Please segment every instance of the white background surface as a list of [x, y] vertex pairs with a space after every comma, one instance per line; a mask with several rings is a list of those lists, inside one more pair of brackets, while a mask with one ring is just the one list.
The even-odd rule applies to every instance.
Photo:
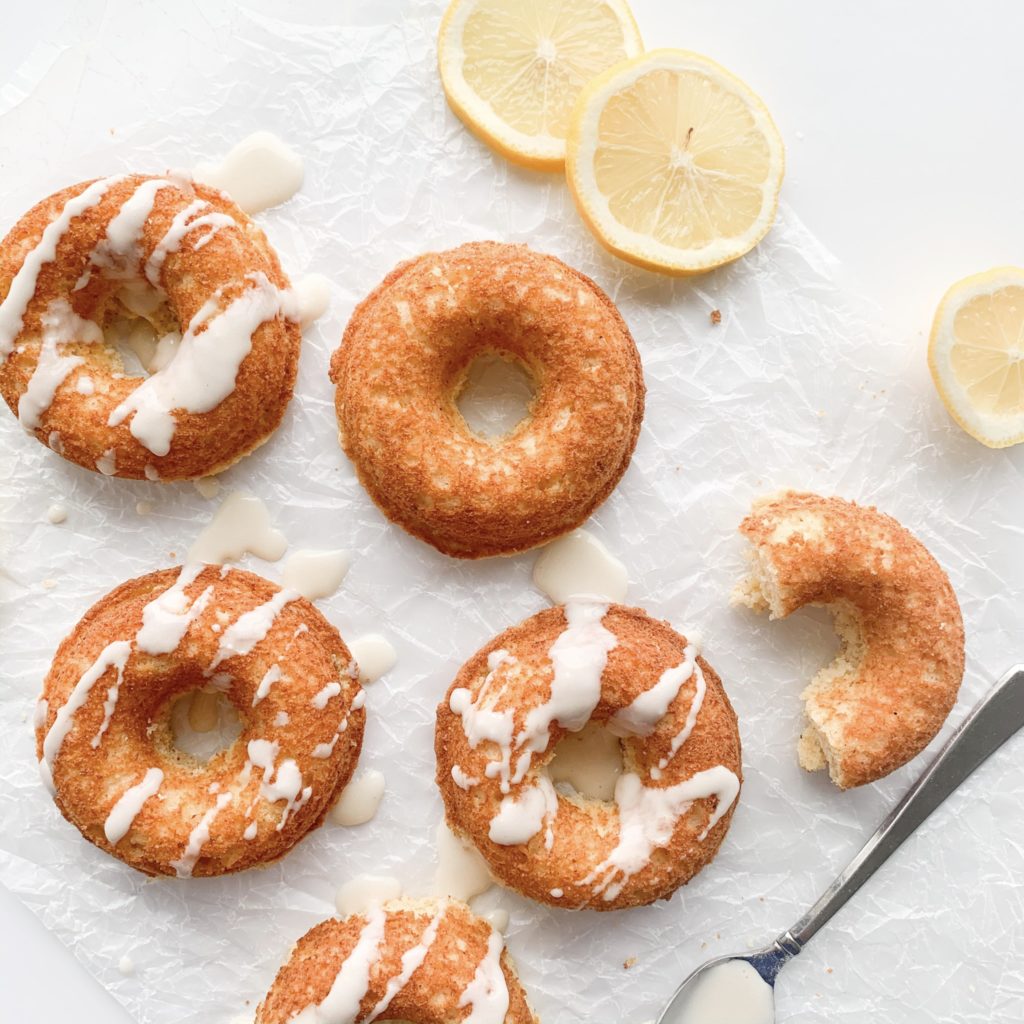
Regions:
[[[748, 80], [765, 97], [788, 145], [788, 171], [783, 197], [816, 236], [840, 258], [862, 292], [880, 302], [890, 334], [921, 345], [935, 305], [946, 285], [965, 274], [1002, 263], [1024, 263], [1024, 146], [1020, 132], [1020, 98], [1024, 93], [1024, 62], [1019, 58], [1024, 10], [1012, 0], [964, 3], [862, 1], [857, 4], [696, 0], [683, 3], [634, 0], [634, 10], [647, 46], [679, 45], [709, 54]], [[127, 1020], [125, 1013], [7, 891], [0, 888], [0, 977], [5, 1019], [30, 1022], [67, 1017], [86, 1024]], [[11, 69], [62, 17], [71, 4], [19, 4], [0, 35], [0, 68]], [[117, 61], [145, 66], [146, 52], [116, 54]], [[5, 181], [18, 173], [8, 160], [0, 170]], [[922, 1020], [909, 1005], [903, 1020]], [[805, 908], [793, 906], [794, 919]]]

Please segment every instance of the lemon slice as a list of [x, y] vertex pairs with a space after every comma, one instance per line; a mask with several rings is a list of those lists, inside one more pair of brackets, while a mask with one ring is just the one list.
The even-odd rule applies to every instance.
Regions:
[[952, 286], [943, 298], [936, 313], [929, 344], [929, 364], [936, 387], [949, 413], [966, 432], [990, 448], [1006, 447], [1024, 441], [1024, 268], [1002, 267], [963, 279]]
[[451, 107], [467, 126], [513, 162], [541, 169], [560, 169], [564, 163], [567, 126], [580, 90], [590, 79], [620, 60], [637, 55], [644, 49], [637, 27], [625, 0], [453, 0], [446, 12], [439, 32], [439, 66], [443, 86]]
[[763, 102], [741, 81], [714, 62], [696, 53], [659, 49], [609, 69], [585, 87], [574, 112], [568, 140], [566, 173], [579, 210], [601, 242], [616, 255], [647, 268], [677, 275], [702, 272], [735, 259], [749, 251], [765, 236], [774, 219], [785, 165], [783, 142]]

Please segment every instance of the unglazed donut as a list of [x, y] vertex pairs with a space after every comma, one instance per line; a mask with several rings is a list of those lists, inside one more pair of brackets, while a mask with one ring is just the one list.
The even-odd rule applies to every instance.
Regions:
[[451, 900], [398, 901], [370, 908], [366, 913], [322, 922], [301, 937], [256, 1012], [255, 1024], [358, 1024], [381, 1019], [410, 1021], [416, 1024], [454, 1024], [466, 1020], [478, 1024], [537, 1024], [498, 932], [461, 903]]
[[791, 491], [759, 500], [739, 529], [752, 545], [752, 573], [736, 590], [736, 601], [780, 619], [804, 605], [826, 605], [832, 612], [841, 646], [837, 657], [813, 679], [804, 693], [806, 725], [799, 744], [799, 763], [809, 771], [827, 767], [833, 783], [844, 789], [875, 781], [904, 764], [921, 751], [939, 730], [954, 705], [964, 670], [964, 633], [959, 606], [948, 577], [923, 545], [898, 522], [874, 509], [837, 498]]
[[[0, 393], [27, 431], [67, 459], [89, 469], [120, 477], [174, 480], [201, 477], [224, 469], [265, 441], [278, 426], [293, 390], [301, 341], [297, 306], [278, 260], [260, 228], [223, 193], [182, 178], [126, 174], [74, 185], [45, 199], [23, 216], [0, 245]], [[120, 351], [105, 339], [104, 329], [138, 350], [153, 373], [147, 378], [127, 375]]]
[[[481, 242], [419, 257], [398, 266], [355, 311], [331, 363], [340, 440], [368, 493], [388, 518], [446, 554], [467, 559], [518, 552], [540, 545], [580, 525], [608, 496], [628, 467], [642, 420], [645, 391], [638, 352], [627, 327], [613, 303], [592, 280], [558, 260], [518, 245]], [[537, 391], [525, 418], [505, 437], [485, 439], [471, 432], [455, 405], [475, 358], [489, 353], [516, 361], [531, 374]]]
[[[741, 784], [741, 759], [736, 717], [717, 675], [683, 636], [637, 609], [580, 598], [540, 613], [495, 638], [465, 663], [438, 709], [435, 742], [438, 781], [451, 830], [473, 842], [499, 882], [538, 901], [567, 908], [618, 909], [665, 899], [712, 860], [726, 833]], [[615, 805], [557, 791], [545, 771], [560, 738], [592, 721], [620, 735], [624, 772], [615, 786]]]
[[[91, 842], [148, 875], [218, 875], [277, 860], [321, 821], [351, 777], [360, 752], [365, 716], [356, 666], [335, 628], [305, 599], [245, 570], [195, 566], [160, 571], [126, 582], [96, 603], [59, 647], [43, 688], [35, 723], [40, 770], [62, 813]], [[243, 725], [239, 738], [204, 764], [175, 747], [169, 719], [174, 699], [198, 688], [220, 691], [234, 704]]]

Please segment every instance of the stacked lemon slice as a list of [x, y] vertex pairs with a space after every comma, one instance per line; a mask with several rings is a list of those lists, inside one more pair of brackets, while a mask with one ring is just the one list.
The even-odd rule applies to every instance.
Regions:
[[453, 110], [478, 134], [513, 161], [538, 168], [565, 168], [579, 211], [603, 245], [618, 256], [651, 269], [677, 274], [702, 272], [742, 256], [762, 239], [774, 220], [784, 168], [783, 142], [764, 104], [744, 83], [707, 58], [680, 50], [659, 50], [644, 54], [634, 20], [623, 0], [453, 0], [440, 27], [439, 62], [443, 85]]

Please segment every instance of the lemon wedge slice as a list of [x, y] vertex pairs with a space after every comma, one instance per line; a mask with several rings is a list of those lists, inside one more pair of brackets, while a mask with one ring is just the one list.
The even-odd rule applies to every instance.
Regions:
[[513, 162], [540, 169], [561, 169], [565, 158], [565, 141], [569, 119], [581, 89], [590, 79], [620, 60], [637, 55], [644, 49], [637, 27], [625, 0], [452, 0], [440, 27], [438, 55], [442, 84], [451, 107], [467, 126]]
[[566, 166], [569, 183], [581, 214], [602, 243], [614, 254], [646, 268], [673, 274], [690, 274], [706, 271], [744, 255], [764, 237], [774, 220], [785, 164], [783, 142], [764, 103], [741, 81], [708, 58], [687, 51], [657, 50], [609, 69], [584, 88], [573, 115], [568, 141]]
[[965, 431], [988, 447], [999, 448], [1024, 442], [1024, 268], [1002, 267], [963, 279], [952, 286], [942, 299], [935, 316], [929, 346], [929, 364], [936, 387], [949, 413]]

